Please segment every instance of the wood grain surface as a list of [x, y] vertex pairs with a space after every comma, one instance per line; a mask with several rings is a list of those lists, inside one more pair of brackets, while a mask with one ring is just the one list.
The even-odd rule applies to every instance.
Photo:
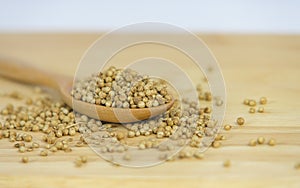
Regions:
[[[113, 166], [100, 158], [88, 147], [76, 148], [70, 153], [58, 153], [45, 158], [39, 157], [35, 151], [29, 154], [31, 162], [23, 165], [20, 161], [21, 155], [7, 139], [0, 140], [0, 188], [16, 187], [151, 187], [300, 187], [300, 170], [295, 170], [294, 165], [300, 161], [300, 36], [268, 35], [201, 35], [218, 60], [224, 76], [227, 92], [227, 107], [224, 123], [233, 123], [238, 115], [246, 118], [246, 126], [222, 133], [228, 138], [219, 149], [208, 149], [203, 160], [187, 159], [168, 162], [154, 167], [137, 169]], [[62, 74], [73, 76], [76, 70], [77, 65], [86, 49], [100, 36], [96, 34], [0, 34], [0, 57], [17, 58], [39, 67]], [[269, 100], [264, 113], [248, 114], [248, 107], [242, 105], [243, 98], [252, 98], [257, 99], [262, 96], [266, 96]], [[20, 91], [26, 95], [32, 95], [32, 86], [27, 85], [0, 78], [1, 92]], [[250, 139], [256, 138], [260, 136], [276, 139], [277, 145], [273, 147], [266, 145], [253, 147], [247, 146]], [[89, 160], [88, 164], [79, 169], [75, 167], [73, 161], [81, 154], [87, 155]], [[9, 102], [16, 103], [11, 99], [0, 96], [0, 103], [1, 107]], [[231, 160], [231, 167], [225, 169], [222, 164], [227, 159]], [[36, 134], [35, 140], [41, 135]]]

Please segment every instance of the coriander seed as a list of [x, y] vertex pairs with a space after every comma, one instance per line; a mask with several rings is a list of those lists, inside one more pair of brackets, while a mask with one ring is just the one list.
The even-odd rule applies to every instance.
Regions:
[[272, 138], [268, 141], [268, 145], [271, 146], [277, 145], [276, 144], [276, 140]]
[[249, 142], [249, 146], [256, 146], [257, 142], [256, 139], [251, 139]]
[[82, 163], [87, 163], [87, 157], [85, 156], [80, 156], [80, 159]]
[[204, 156], [203, 152], [197, 151], [194, 153], [194, 157], [198, 159], [203, 159], [204, 157]]
[[27, 134], [23, 137], [23, 138], [25, 142], [31, 142], [32, 140], [32, 136]]
[[264, 111], [264, 107], [259, 107], [257, 111], [260, 113], [263, 113]]
[[300, 169], [300, 163], [296, 163], [294, 167], [297, 171], [298, 170]]
[[80, 159], [76, 159], [74, 162], [75, 166], [77, 167], [81, 167], [83, 164], [81, 160]]
[[131, 160], [131, 155], [128, 153], [126, 153], [123, 157], [124, 160], [129, 161]]
[[45, 150], [43, 150], [40, 152], [40, 156], [44, 156], [42, 157], [48, 156], [48, 152]]
[[124, 139], [124, 134], [121, 132], [117, 132], [116, 138], [120, 141], [120, 140]]
[[227, 160], [223, 162], [223, 166], [226, 168], [230, 167], [231, 165], [231, 161], [229, 160]]
[[265, 105], [267, 102], [267, 98], [265, 97], [261, 97], [259, 101], [261, 103], [259, 104]]
[[224, 130], [228, 131], [231, 130], [232, 126], [228, 124], [227, 123], [224, 127]]
[[255, 113], [255, 111], [256, 111], [254, 107], [250, 107], [249, 109], [249, 113]]
[[213, 141], [212, 145], [214, 149], [215, 148], [219, 148], [221, 146], [221, 142], [219, 141]]
[[260, 144], [264, 144], [265, 140], [265, 138], [261, 136], [257, 138], [257, 143]]
[[29, 160], [27, 156], [23, 156], [21, 159], [22, 163], [28, 163]]
[[19, 152], [23, 153], [27, 151], [26, 147], [24, 146], [20, 146], [19, 148]]
[[249, 101], [248, 105], [254, 107], [252, 106], [256, 106], [256, 101], [254, 100], [249, 100]]
[[249, 105], [249, 99], [244, 99], [243, 104], [248, 105]]
[[49, 149], [51, 152], [57, 152], [58, 151], [57, 147], [53, 146]]
[[238, 117], [236, 121], [238, 125], [244, 125], [245, 121], [244, 118], [240, 117]]

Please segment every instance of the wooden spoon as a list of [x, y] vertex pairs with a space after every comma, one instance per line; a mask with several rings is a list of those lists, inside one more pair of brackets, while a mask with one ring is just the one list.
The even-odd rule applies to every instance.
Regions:
[[169, 103], [155, 107], [138, 109], [113, 108], [84, 102], [79, 100], [74, 99], [70, 94], [72, 87], [73, 82], [73, 78], [66, 76], [48, 72], [44, 70], [27, 65], [24, 63], [16, 61], [1, 59], [0, 62], [0, 75], [4, 77], [31, 84], [41, 85], [53, 88], [59, 92], [64, 102], [69, 106], [75, 111], [93, 118], [98, 119], [109, 122], [118, 123], [124, 123], [138, 121], [147, 119], [153, 117], [162, 113], [169, 109], [173, 104], [174, 100]]

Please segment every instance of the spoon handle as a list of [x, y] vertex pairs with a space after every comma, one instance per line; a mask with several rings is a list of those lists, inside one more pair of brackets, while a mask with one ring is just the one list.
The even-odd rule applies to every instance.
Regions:
[[0, 59], [0, 76], [1, 76], [18, 81], [23, 82], [30, 84], [34, 84], [46, 86], [54, 88], [58, 88], [58, 85], [54, 74], [50, 73], [38, 68], [30, 66], [25, 63], [21, 61], [16, 60], [4, 59]]

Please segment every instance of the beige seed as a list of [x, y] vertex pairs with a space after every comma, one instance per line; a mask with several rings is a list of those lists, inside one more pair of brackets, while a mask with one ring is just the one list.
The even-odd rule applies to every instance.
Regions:
[[123, 156], [123, 158], [124, 160], [129, 161], [131, 160], [131, 155], [127, 153]]
[[244, 99], [243, 104], [248, 105], [249, 105], [249, 99]]
[[128, 132], [128, 137], [131, 138], [135, 137], [135, 132], [131, 131]]
[[42, 157], [48, 156], [48, 152], [45, 150], [43, 150], [40, 152], [40, 156], [44, 156]]
[[140, 147], [138, 148], [142, 150], [146, 148], [145, 144], [141, 143], [141, 145], [140, 143], [138, 147]]
[[227, 123], [224, 127], [224, 130], [228, 131], [231, 130], [232, 126], [228, 124]]
[[223, 162], [223, 166], [227, 168], [231, 166], [231, 161], [229, 160], [227, 160]]
[[19, 148], [19, 152], [23, 153], [27, 151], [26, 147], [24, 146], [20, 146]]
[[55, 143], [55, 145], [59, 151], [60, 150], [62, 149], [64, 144], [60, 141], [59, 141]]
[[267, 102], [267, 98], [265, 97], [261, 97], [259, 101], [261, 103], [259, 104], [265, 105]]
[[256, 139], [251, 139], [249, 142], [249, 146], [256, 146], [257, 142]]
[[74, 162], [75, 166], [77, 167], [81, 167], [83, 164], [81, 160], [80, 159], [76, 159]]
[[212, 144], [213, 148], [219, 148], [221, 146], [221, 142], [219, 141], [214, 141]]
[[255, 113], [255, 111], [256, 111], [254, 107], [250, 107], [252, 108], [249, 108], [249, 113]]
[[248, 105], [254, 107], [252, 106], [256, 106], [256, 101], [254, 100], [250, 100], [248, 104]]
[[268, 141], [268, 145], [271, 146], [277, 145], [276, 144], [276, 140], [272, 138]]
[[296, 170], [300, 170], [300, 163], [296, 163], [294, 167]]
[[257, 143], [260, 144], [264, 144], [265, 140], [265, 138], [261, 136], [257, 138]]
[[28, 163], [29, 159], [27, 156], [23, 156], [21, 159], [22, 163]]
[[23, 139], [24, 139], [25, 142], [31, 142], [32, 140], [32, 136], [27, 134], [28, 135], [25, 135]]
[[82, 163], [87, 163], [87, 157], [85, 156], [80, 156], [80, 159]]
[[238, 117], [236, 121], [238, 125], [244, 125], [245, 121], [244, 118], [240, 117]]
[[138, 102], [138, 107], [141, 108], [145, 108], [145, 102], [141, 101]]
[[260, 113], [263, 113], [264, 111], [264, 107], [259, 107], [257, 111]]
[[203, 152], [200, 152], [198, 151], [194, 153], [194, 157], [198, 159], [203, 159], [204, 157], [204, 156]]
[[38, 143], [34, 142], [32, 144], [33, 149], [34, 148], [39, 148], [40, 146]]
[[32, 127], [32, 131], [35, 132], [39, 131], [39, 129], [38, 125], [33, 125]]
[[124, 134], [121, 132], [117, 132], [116, 137], [119, 141], [123, 139], [124, 139]]
[[51, 152], [57, 152], [58, 151], [57, 147], [53, 146], [49, 149]]
[[18, 143], [17, 142], [14, 146], [14, 147], [19, 148], [22, 146], [24, 146], [26, 145], [22, 142]]

